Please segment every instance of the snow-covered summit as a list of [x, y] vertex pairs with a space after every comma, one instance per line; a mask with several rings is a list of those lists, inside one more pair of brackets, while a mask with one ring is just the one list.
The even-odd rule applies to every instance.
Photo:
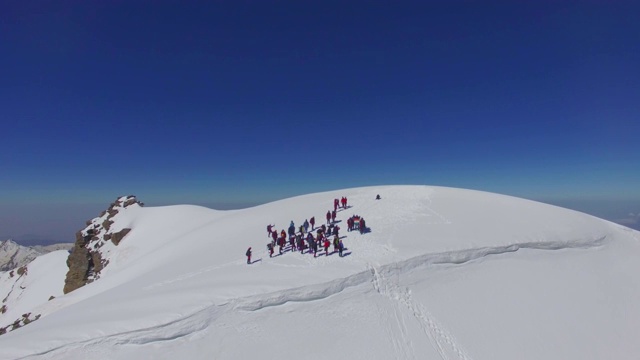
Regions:
[[[109, 254], [109, 265], [103, 269], [99, 280], [41, 305], [39, 321], [0, 337], [0, 347], [8, 358], [85, 359], [191, 358], [334, 359], [569, 359], [638, 359], [640, 347], [634, 336], [640, 332], [640, 310], [635, 303], [640, 294], [639, 270], [640, 233], [582, 213], [522, 199], [476, 191], [426, 186], [384, 186], [348, 189], [300, 196], [242, 210], [218, 211], [196, 206], [135, 207], [119, 212], [110, 229], [133, 229]], [[325, 215], [342, 195], [348, 197], [348, 208], [338, 210], [336, 221], [346, 248], [344, 257], [287, 251], [270, 259], [266, 250], [268, 223], [285, 232], [292, 220], [297, 227], [314, 215], [317, 226], [326, 222]], [[346, 220], [355, 214], [366, 220], [369, 233], [347, 232]], [[247, 265], [244, 254], [249, 245], [253, 250], [253, 264]]]

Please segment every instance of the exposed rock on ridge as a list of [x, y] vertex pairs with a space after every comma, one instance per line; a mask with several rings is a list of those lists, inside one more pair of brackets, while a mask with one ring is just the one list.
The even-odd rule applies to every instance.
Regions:
[[133, 206], [144, 206], [144, 204], [138, 201], [134, 195], [119, 197], [108, 209], [104, 211], [97, 217], [86, 222], [87, 226], [76, 233], [76, 240], [73, 248], [67, 260], [67, 265], [69, 269], [65, 279], [64, 294], [68, 293], [89, 283], [96, 280], [100, 277], [100, 273], [108, 263], [108, 259], [104, 258], [102, 248], [110, 242], [116, 246], [120, 243], [131, 230], [130, 228], [123, 228], [119, 229], [113, 226], [116, 222], [115, 218], [122, 212]]

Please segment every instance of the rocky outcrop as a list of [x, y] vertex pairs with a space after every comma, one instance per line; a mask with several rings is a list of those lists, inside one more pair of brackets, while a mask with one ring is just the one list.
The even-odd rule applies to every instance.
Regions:
[[65, 294], [85, 285], [87, 282], [87, 278], [89, 270], [89, 261], [90, 255], [89, 250], [85, 247], [86, 243], [81, 231], [76, 233], [76, 242], [67, 260], [67, 265], [69, 270], [66, 276], [65, 283], [63, 291]]
[[108, 265], [107, 249], [120, 244], [132, 229], [128, 227], [118, 227], [117, 219], [119, 214], [133, 206], [144, 206], [131, 194], [119, 198], [97, 217], [86, 222], [87, 226], [76, 233], [76, 241], [67, 260], [68, 271], [65, 282], [64, 293], [68, 293], [98, 279], [102, 270]]
[[132, 230], [128, 228], [125, 228], [118, 232], [113, 234], [112, 238], [111, 236], [111, 241], [116, 245], [118, 245], [123, 238]]

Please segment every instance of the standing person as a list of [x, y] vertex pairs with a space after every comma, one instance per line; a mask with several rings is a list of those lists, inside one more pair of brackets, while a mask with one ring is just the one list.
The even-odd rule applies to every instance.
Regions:
[[334, 248], [334, 252], [338, 251], [339, 247], [339, 244], [340, 240], [338, 236], [335, 236], [333, 242]]
[[344, 245], [342, 241], [343, 240], [339, 240], [339, 244], [338, 246], [339, 252], [339, 256], [342, 257], [343, 257], [343, 253]]
[[315, 228], [315, 217], [311, 217], [309, 222], [312, 227], [312, 232]]
[[285, 245], [286, 241], [286, 237], [281, 237], [278, 244], [279, 246], [279, 252], [280, 256], [282, 254], [282, 250]]
[[335, 222], [336, 216], [337, 215], [335, 209], [331, 214], [332, 222]]
[[327, 225], [330, 224], [331, 218], [331, 211], [329, 210], [326, 215]]
[[273, 241], [273, 243], [274, 245], [277, 240], [278, 235], [276, 230], [273, 230], [271, 234]]
[[306, 218], [305, 221], [303, 224], [305, 232], [305, 233], [308, 232], [309, 223]]
[[337, 198], [335, 199], [334, 200], [334, 211], [336, 211], [338, 207], [339, 201]]
[[314, 239], [313, 234], [310, 232], [309, 232], [306, 239], [308, 245], [309, 251], [310, 252], [312, 251], [313, 247], [312, 248], [312, 243]]
[[330, 245], [330, 243], [328, 239], [326, 237], [323, 244], [324, 246], [325, 252], [325, 256], [328, 256], [328, 249]]
[[343, 197], [341, 199], [341, 204], [342, 208], [345, 208], [346, 206], [346, 199], [347, 198]]
[[267, 227], [268, 237], [270, 237], [272, 232], [272, 227], [276, 225], [271, 225], [270, 223]]
[[363, 234], [366, 232], [366, 226], [364, 218], [361, 218], [360, 221], [360, 233]]
[[275, 242], [271, 242], [267, 244], [267, 247], [269, 252], [269, 256], [272, 257], [273, 255], [274, 250], [274, 246]]
[[333, 229], [333, 235], [337, 237], [339, 237], [339, 228], [340, 230], [339, 226], [335, 226]]
[[252, 251], [250, 246], [246, 252], [247, 260], [247, 264], [251, 264], [251, 259]]
[[312, 238], [311, 242], [312, 250], [313, 248], [314, 258], [317, 256], [318, 245], [316, 241]]
[[351, 218], [348, 218], [347, 223], [348, 227], [348, 231], [351, 231], [353, 228], [353, 217], [349, 217]]
[[344, 206], [345, 210], [347, 208], [347, 204], [348, 200], [346, 196], [344, 198]]

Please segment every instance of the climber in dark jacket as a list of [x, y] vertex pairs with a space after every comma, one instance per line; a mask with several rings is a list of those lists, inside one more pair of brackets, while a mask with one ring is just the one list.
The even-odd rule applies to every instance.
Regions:
[[274, 243], [271, 243], [271, 242], [267, 244], [267, 247], [269, 252], [269, 256], [272, 257], [274, 252]]
[[250, 246], [246, 252], [247, 260], [247, 264], [251, 264], [251, 257], [252, 253], [251, 248]]

